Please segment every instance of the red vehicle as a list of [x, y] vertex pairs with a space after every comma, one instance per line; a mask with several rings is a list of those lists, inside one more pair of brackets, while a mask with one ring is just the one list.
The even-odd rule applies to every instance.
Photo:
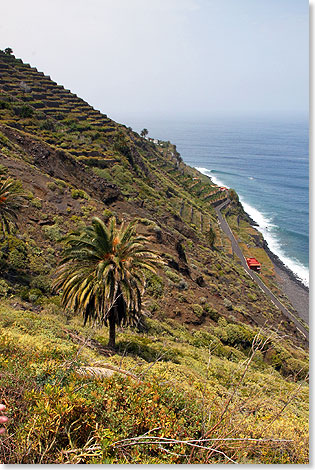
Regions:
[[260, 272], [261, 270], [261, 265], [257, 260], [256, 258], [246, 258], [246, 261], [249, 268], [255, 271]]

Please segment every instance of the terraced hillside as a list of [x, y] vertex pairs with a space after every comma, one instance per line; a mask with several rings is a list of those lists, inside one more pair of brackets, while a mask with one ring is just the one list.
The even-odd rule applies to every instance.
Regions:
[[[0, 157], [1, 171], [16, 180], [27, 196], [19, 217], [18, 228], [0, 241], [1, 351], [0, 397], [12, 406], [12, 427], [20, 430], [2, 449], [2, 460], [8, 463], [164, 463], [168, 461], [175, 463], [217, 463], [236, 458], [240, 462], [291, 463], [306, 463], [307, 383], [307, 344], [305, 338], [248, 276], [232, 253], [231, 244], [220, 228], [214, 207], [230, 196], [229, 218], [241, 223], [245, 246], [263, 259], [264, 281], [293, 314], [298, 315], [277, 284], [272, 263], [262, 248], [261, 235], [252, 227], [234, 192], [221, 191], [210, 179], [184, 164], [174, 144], [166, 142], [153, 143], [122, 124], [116, 123], [46, 76], [10, 54], [0, 52]], [[99, 332], [83, 328], [81, 319], [62, 309], [59, 296], [52, 290], [51, 279], [60, 258], [63, 236], [70, 231], [88, 224], [94, 215], [107, 220], [114, 214], [118, 221], [138, 219], [138, 230], [148, 237], [150, 247], [161, 254], [166, 264], [155, 274], [148, 274], [144, 305], [147, 319], [143, 331], [119, 331], [117, 353], [110, 352], [104, 344], [105, 327]], [[236, 449], [221, 443], [216, 452], [191, 450], [191, 455], [177, 443], [171, 448], [128, 453], [111, 445], [116, 440], [134, 437], [158, 427], [160, 438], [200, 439], [215, 426], [224, 433], [212, 436], [260, 437], [264, 420], [270, 424], [268, 439], [275, 435], [279, 440], [270, 450], [258, 446], [247, 452], [245, 446]], [[143, 419], [146, 425], [119, 426], [108, 405], [106, 419], [101, 411], [101, 389], [126, 390], [115, 406], [119, 416], [124, 414], [124, 403], [131, 403], [128, 413], [134, 419], [137, 413], [136, 394], [141, 392], [144, 397], [159, 396], [157, 403], [167, 402], [167, 387], [161, 383], [171, 383], [172, 390], [184, 389], [180, 404], [175, 403], [165, 414], [165, 422], [159, 421], [158, 414], [150, 421], [151, 407]], [[250, 427], [242, 412], [247, 393], [253, 394], [256, 386], [261, 400], [255, 403], [255, 419], [250, 412]], [[214, 411], [193, 425], [191, 418], [201, 402], [207, 412], [215, 402], [225, 417]], [[41, 414], [51, 420], [51, 430], [57, 422], [62, 438], [53, 441], [45, 434]], [[127, 380], [115, 375], [109, 379], [104, 371], [109, 364], [122, 369], [122, 361], [130, 373]], [[234, 432], [224, 407], [232, 402], [239, 424]], [[58, 396], [63, 397], [57, 420], [47, 410]], [[82, 376], [80, 368], [99, 367], [103, 370], [100, 376]], [[245, 367], [253, 375], [255, 384], [243, 383], [242, 371]], [[94, 416], [93, 425], [79, 420], [83, 409]], [[182, 425], [179, 409], [184, 409], [185, 399], [190, 405]], [[290, 428], [289, 445], [281, 444], [287, 424]], [[72, 427], [76, 421], [85, 428], [81, 438]], [[241, 380], [237, 397], [229, 398], [237, 380]], [[30, 412], [36, 417], [33, 428], [28, 430]], [[290, 440], [295, 431], [303, 437], [293, 444]], [[172, 425], [168, 426], [166, 417], [173, 412]], [[260, 350], [254, 348], [257, 334], [260, 339]], [[280, 389], [271, 388], [272, 380], [278, 381]], [[205, 365], [212, 356], [215, 367]], [[97, 407], [93, 408], [93, 396], [97, 396]], [[264, 380], [271, 386], [269, 391], [265, 389]], [[30, 408], [21, 405], [26, 398]], [[210, 232], [216, 235], [214, 245]], [[293, 425], [293, 415], [299, 416]], [[251, 356], [255, 349], [255, 363]]]

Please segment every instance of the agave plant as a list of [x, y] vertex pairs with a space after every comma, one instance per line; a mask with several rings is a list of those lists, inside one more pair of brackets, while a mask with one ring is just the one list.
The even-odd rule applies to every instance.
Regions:
[[145, 282], [145, 272], [150, 271], [155, 272], [157, 264], [161, 262], [158, 254], [146, 248], [147, 238], [136, 233], [136, 222], [132, 222], [127, 225], [122, 224], [119, 229], [113, 216], [106, 225], [100, 218], [94, 218], [91, 225], [69, 235], [65, 240], [65, 248], [62, 260], [56, 272], [54, 283], [55, 288], [62, 293], [62, 302], [63, 306], [83, 315], [85, 324], [88, 320], [98, 323], [109, 324], [109, 347], [115, 348], [116, 325], [129, 325], [134, 326], [139, 323]]
[[0, 172], [0, 222], [3, 234], [10, 233], [12, 226], [17, 224], [18, 216], [18, 212], [23, 204], [23, 196], [22, 191], [18, 184], [11, 178], [4, 178], [2, 172]]

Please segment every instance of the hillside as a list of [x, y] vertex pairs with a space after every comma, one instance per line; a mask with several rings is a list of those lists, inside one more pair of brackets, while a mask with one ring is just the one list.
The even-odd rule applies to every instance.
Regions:
[[[9, 405], [12, 419], [8, 430], [18, 435], [5, 441], [0, 459], [7, 463], [220, 463], [235, 459], [240, 463], [307, 463], [307, 391], [308, 345], [305, 337], [246, 273], [232, 251], [231, 243], [218, 224], [215, 206], [231, 197], [227, 215], [243, 245], [263, 262], [262, 280], [296, 319], [299, 315], [277, 284], [273, 264], [264, 250], [261, 236], [250, 223], [234, 192], [221, 191], [210, 179], [184, 164], [174, 144], [167, 142], [154, 143], [89, 106], [86, 102], [12, 55], [0, 52], [0, 163], [10, 176], [18, 180], [26, 195], [26, 202], [19, 216], [19, 230], [0, 241], [1, 267], [0, 293], [1, 351], [0, 397]], [[82, 320], [61, 309], [59, 296], [51, 289], [51, 278], [61, 254], [63, 235], [88, 223], [96, 215], [107, 220], [114, 214], [118, 221], [138, 219], [138, 230], [149, 238], [150, 248], [160, 253], [166, 264], [156, 275], [148, 275], [145, 302], [146, 319], [141, 331], [121, 330], [118, 335], [118, 348], [115, 354], [106, 347], [106, 328], [92, 331], [82, 326]], [[125, 447], [113, 443], [146, 434], [152, 428], [160, 444]], [[176, 441], [216, 438], [216, 450], [192, 448]], [[108, 364], [129, 371], [129, 375], [109, 372]], [[217, 236], [213, 247], [209, 238], [210, 226]], [[161, 439], [176, 439], [173, 443], [161, 444]], [[48, 435], [54, 427], [61, 433]], [[227, 441], [228, 437], [242, 440]]]

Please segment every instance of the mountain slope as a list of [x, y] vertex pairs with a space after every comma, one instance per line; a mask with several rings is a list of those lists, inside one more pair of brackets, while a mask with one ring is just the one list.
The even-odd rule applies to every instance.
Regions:
[[[220, 229], [214, 207], [230, 195], [229, 217], [239, 216], [248, 241], [264, 259], [262, 279], [293, 314], [298, 315], [277, 285], [271, 261], [263, 250], [261, 235], [253, 228], [233, 192], [227, 193], [214, 185], [210, 179], [184, 164], [174, 145], [168, 142], [153, 143], [97, 111], [79, 98], [10, 54], [0, 53], [0, 162], [9, 175], [20, 181], [28, 199], [19, 216], [19, 230], [0, 242], [2, 314], [2, 351], [3, 357], [2, 396], [19, 406], [24, 392], [29, 396], [28, 386], [19, 398], [8, 392], [5, 382], [15, 376], [25, 379], [21, 366], [25, 361], [32, 385], [39, 395], [45, 403], [48, 383], [55, 387], [49, 401], [61, 386], [55, 379], [40, 382], [38, 370], [48, 361], [53, 363], [53, 377], [64, 369], [66, 360], [73, 362], [81, 350], [69, 340], [79, 333], [88, 338], [80, 326], [81, 319], [66, 317], [60, 306], [60, 300], [51, 289], [51, 278], [59, 259], [62, 247], [61, 238], [69, 231], [89, 222], [96, 215], [107, 219], [114, 213], [119, 221], [138, 218], [140, 232], [148, 236], [152, 248], [162, 254], [167, 266], [148, 278], [145, 299], [145, 312], [151, 318], [142, 332], [120, 332], [120, 356], [128, 355], [126, 368], [134, 367], [133, 358], [140, 359], [139, 374], [157, 360], [157, 383], [162, 382], [163, 368], [160, 363], [173, 363], [167, 373], [175, 376], [175, 389], [184, 380], [184, 388], [193, 394], [197, 391], [189, 376], [188, 369], [201, 367], [199, 382], [206, 381], [209, 404], [211, 395], [228, 397], [231, 376], [239, 373], [238, 363], [243, 364], [251, 356], [252, 344], [257, 334], [262, 335], [267, 344], [259, 352], [261, 376], [253, 378], [254, 382], [267, 380], [267, 375], [277, 376], [290, 395], [307, 373], [307, 344], [304, 337], [248, 276], [232, 254], [231, 243]], [[42, 342], [50, 338], [49, 327], [35, 320], [47, 317], [48, 325], [58, 325], [56, 335], [66, 341], [59, 356], [47, 351], [41, 356]], [[32, 329], [32, 321], [39, 324], [38, 362], [32, 359], [37, 349], [30, 346], [27, 329]], [[61, 450], [69, 449], [69, 441], [48, 454], [46, 464], [60, 461]], [[86, 345], [81, 359], [86, 368], [101, 358], [91, 355]], [[208, 376], [206, 365], [209, 346], [217, 366]], [[15, 409], [15, 420], [21, 431], [19, 445], [25, 442], [24, 427]], [[297, 424], [305, 437], [305, 406]], [[65, 387], [78, 386], [75, 368]], [[162, 463], [154, 461], [153, 454], [142, 454], [142, 463]], [[209, 238], [209, 228], [215, 232], [216, 240], [214, 248]], [[296, 462], [295, 451], [285, 453], [291, 463]], [[6, 361], [13, 351], [17, 360], [16, 365]], [[219, 374], [219, 367], [231, 372], [224, 377]], [[245, 436], [246, 426], [238, 428], [239, 435]], [[66, 333], [61, 325], [64, 321], [70, 323]], [[121, 463], [124, 459], [118, 452], [115, 459]], [[240, 393], [244, 400], [247, 392], [245, 386]], [[108, 359], [119, 365], [117, 356]], [[25, 345], [25, 352], [18, 347], [19, 342]], [[244, 449], [237, 457], [246, 458]], [[185, 373], [180, 372], [182, 362], [185, 366]], [[70, 396], [68, 387], [61, 392]], [[278, 450], [271, 459], [279, 459]], [[131, 435], [122, 431], [119, 437]], [[96, 427], [92, 434], [97, 439]], [[95, 331], [93, 335], [102, 344]], [[224, 410], [224, 400], [219, 401]], [[194, 435], [200, 437], [200, 429]]]

